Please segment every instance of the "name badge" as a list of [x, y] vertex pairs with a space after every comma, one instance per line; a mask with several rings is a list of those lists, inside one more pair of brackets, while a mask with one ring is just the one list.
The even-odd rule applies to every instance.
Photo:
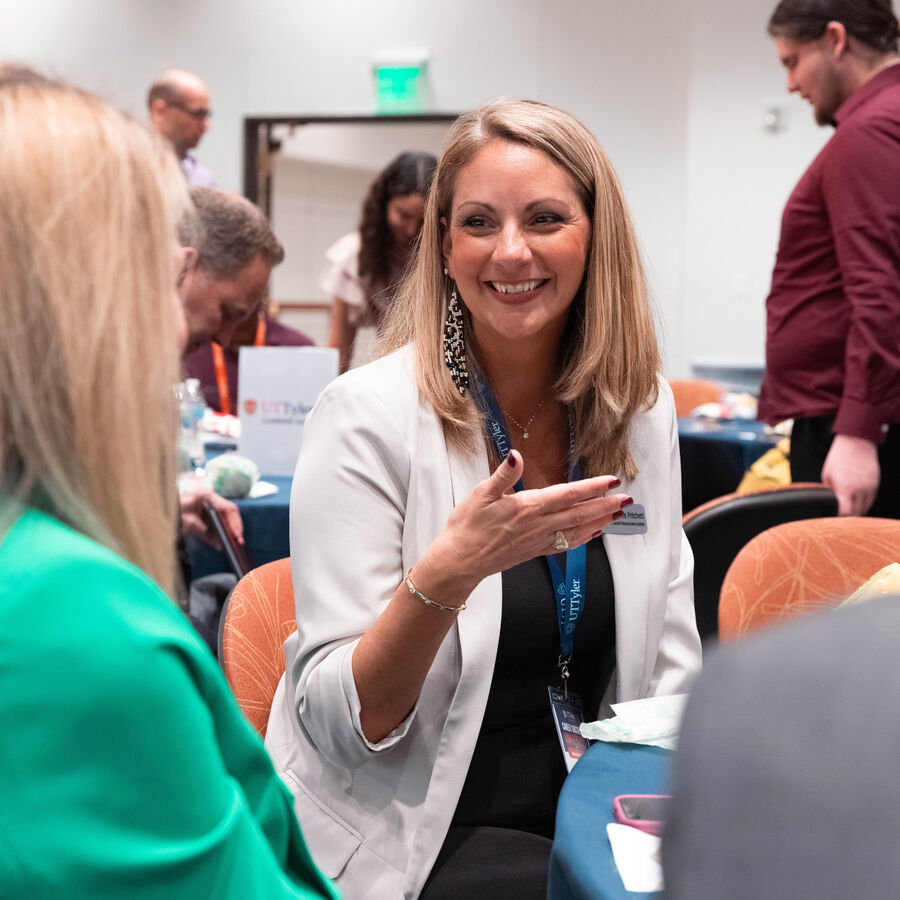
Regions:
[[553, 716], [567, 771], [571, 771], [575, 764], [590, 747], [590, 743], [581, 733], [579, 727], [584, 721], [581, 701], [577, 694], [570, 692], [565, 696], [563, 690], [552, 686], [548, 689]]
[[622, 511], [626, 514], [612, 523], [601, 528], [604, 534], [617, 534], [621, 535], [642, 534], [647, 533], [647, 523], [645, 509], [642, 504], [634, 504], [627, 507]]

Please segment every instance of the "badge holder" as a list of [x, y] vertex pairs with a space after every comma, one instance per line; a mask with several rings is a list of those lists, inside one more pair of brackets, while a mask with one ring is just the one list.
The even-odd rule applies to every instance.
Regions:
[[584, 720], [582, 702], [576, 694], [567, 692], [564, 687], [548, 687], [549, 698], [558, 737], [567, 771], [571, 771], [575, 764], [589, 749], [590, 743], [580, 732], [579, 726]]

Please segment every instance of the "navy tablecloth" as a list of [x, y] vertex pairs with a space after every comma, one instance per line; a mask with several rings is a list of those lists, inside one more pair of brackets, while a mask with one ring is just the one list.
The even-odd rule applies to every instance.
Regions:
[[616, 898], [658, 897], [658, 894], [631, 893], [625, 890], [614, 861], [605, 826], [613, 821], [613, 798], [621, 793], [663, 794], [668, 792], [669, 751], [640, 745], [596, 742], [574, 768], [564, 783], [557, 806], [555, 835], [549, 868], [548, 900], [612, 900]]
[[679, 419], [678, 423], [682, 478], [682, 508], [685, 513], [712, 499], [735, 491], [747, 469], [762, 455], [778, 443], [782, 436], [765, 433], [763, 422], [741, 420], [713, 421], [694, 419]]
[[[249, 562], [255, 567], [290, 555], [289, 532], [289, 506], [292, 477], [265, 476], [261, 479], [278, 487], [277, 493], [257, 499], [236, 500], [242, 516], [244, 527], [245, 546]], [[231, 571], [224, 553], [215, 550], [199, 540], [188, 538], [188, 547], [193, 577], [197, 578], [214, 572]]]

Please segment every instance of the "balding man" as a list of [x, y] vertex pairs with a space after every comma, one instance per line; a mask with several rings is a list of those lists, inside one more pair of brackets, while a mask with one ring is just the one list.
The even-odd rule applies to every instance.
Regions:
[[190, 152], [199, 142], [208, 129], [211, 116], [209, 93], [205, 85], [197, 76], [182, 70], [167, 70], [152, 84], [148, 94], [148, 108], [151, 127], [171, 143], [178, 157], [189, 186], [216, 187], [216, 181], [211, 171], [200, 163]]

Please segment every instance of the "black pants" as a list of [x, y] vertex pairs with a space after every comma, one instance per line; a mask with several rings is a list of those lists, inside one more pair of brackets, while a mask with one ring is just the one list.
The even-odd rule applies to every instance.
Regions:
[[[806, 481], [819, 482], [826, 456], [833, 440], [833, 417], [816, 417], [795, 420], [791, 436], [790, 465], [792, 480], [796, 482]], [[890, 427], [885, 442], [879, 446], [878, 453], [881, 475], [880, 487], [874, 503], [867, 515], [888, 518], [900, 518], [900, 425], [895, 424]]]
[[546, 900], [549, 860], [552, 841], [548, 838], [522, 831], [488, 826], [451, 826], [428, 880], [420, 896], [420, 900], [523, 900]]

